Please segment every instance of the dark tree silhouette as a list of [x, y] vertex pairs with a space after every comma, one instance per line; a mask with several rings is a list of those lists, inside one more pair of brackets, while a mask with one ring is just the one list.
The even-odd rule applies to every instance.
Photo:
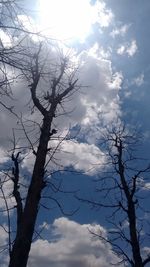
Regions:
[[[8, 229], [4, 229], [8, 234], [8, 246], [10, 259], [9, 263], [9, 267], [26, 267], [30, 250], [40, 205], [41, 201], [42, 193], [47, 186], [50, 186], [52, 191], [57, 192], [61, 190], [61, 185], [52, 183], [52, 179], [48, 182], [48, 178], [53, 170], [49, 170], [49, 176], [47, 170], [48, 164], [55, 161], [54, 155], [58, 150], [60, 142], [62, 142], [64, 138], [56, 128], [54, 122], [59, 115], [66, 115], [65, 104], [65, 100], [70, 101], [73, 94], [79, 87], [77, 84], [76, 69], [74, 65], [70, 62], [69, 57], [59, 53], [54, 42], [49, 45], [49, 40], [36, 33], [36, 42], [33, 37], [34, 32], [30, 32], [25, 28], [18, 16], [23, 14], [23, 10], [17, 5], [17, 1], [11, 0], [5, 1], [0, 1], [0, 14], [1, 16], [0, 29], [11, 42], [6, 44], [4, 39], [0, 41], [0, 91], [1, 97], [0, 104], [17, 118], [16, 123], [21, 130], [21, 140], [26, 140], [22, 144], [19, 138], [16, 134], [17, 130], [13, 128], [13, 148], [11, 152], [12, 171], [9, 170], [1, 172], [1, 180], [0, 189], [6, 208], [0, 211], [7, 212], [8, 224]], [[22, 99], [26, 94], [30, 94], [30, 100], [27, 106], [32, 119], [25, 119], [23, 114], [19, 113], [13, 100], [13, 90], [17, 81], [20, 85], [20, 90], [25, 90], [22, 94]], [[23, 190], [22, 174], [20, 174], [20, 166], [23, 159], [23, 153], [32, 153], [34, 160], [33, 172], [29, 175], [27, 188]], [[5, 190], [5, 184], [10, 180], [12, 185], [11, 195], [8, 196]], [[62, 209], [61, 204], [51, 194], [47, 198], [52, 200]], [[15, 205], [10, 207], [9, 202], [10, 197], [15, 200]], [[57, 145], [50, 144], [56, 135]], [[14, 208], [13, 223], [10, 213]], [[14, 74], [10, 79], [10, 72]], [[14, 228], [14, 219], [16, 216], [16, 220]], [[31, 116], [35, 115], [36, 119]]]
[[108, 130], [102, 134], [102, 139], [100, 142], [100, 146], [106, 153], [107, 159], [106, 164], [96, 180], [98, 184], [96, 191], [100, 194], [100, 201], [78, 198], [80, 200], [89, 204], [94, 208], [105, 210], [107, 222], [111, 226], [110, 231], [108, 228], [108, 237], [106, 238], [101, 235], [101, 233], [92, 233], [105, 242], [110, 243], [115, 254], [120, 257], [120, 263], [125, 263], [126, 266], [143, 267], [150, 262], [150, 254], [144, 255], [143, 251], [144, 245], [146, 245], [149, 240], [149, 236], [146, 232], [148, 228], [148, 221], [144, 217], [149, 211], [144, 205], [144, 200], [147, 201], [147, 184], [149, 180], [150, 168], [150, 163], [145, 167], [142, 166], [146, 164], [146, 160], [142, 160], [142, 158], [138, 157], [138, 153], [137, 149], [140, 144], [137, 132], [131, 132], [126, 129], [126, 127], [120, 125]]
[[[42, 96], [40, 100], [37, 94], [37, 89], [42, 75], [41, 70], [39, 66], [39, 58], [41, 50], [41, 45], [38, 51], [34, 55], [34, 59], [35, 65], [32, 66], [31, 74], [31, 78], [29, 86], [30, 88], [31, 98], [35, 107], [43, 117], [43, 121], [41, 126], [39, 135], [39, 139], [37, 147], [32, 144], [31, 148], [35, 156], [35, 161], [32, 175], [27, 194], [25, 202], [24, 207], [23, 206], [22, 201], [19, 190], [19, 153], [16, 155], [12, 154], [12, 159], [14, 163], [13, 176], [13, 180], [14, 186], [13, 195], [16, 201], [17, 217], [17, 230], [15, 239], [12, 248], [10, 255], [10, 260], [9, 267], [25, 267], [27, 264], [28, 257], [32, 241], [36, 220], [38, 213], [39, 205], [42, 191], [46, 187], [45, 172], [46, 158], [50, 149], [48, 145], [52, 137], [57, 131], [52, 128], [53, 121], [58, 114], [58, 109], [60, 105], [61, 107], [63, 101], [77, 89], [77, 79], [75, 79], [73, 73], [69, 71], [66, 76], [68, 65], [66, 58], [62, 58], [60, 66], [56, 69], [59, 69], [56, 74], [51, 81], [51, 85], [47, 93], [46, 97], [43, 95], [44, 102], [42, 102]], [[50, 157], [51, 160], [55, 153], [52, 151]]]
[[[21, 3], [16, 0], [0, 0], [0, 30], [1, 34], [0, 43], [0, 95], [1, 99], [0, 100], [0, 104], [11, 113], [14, 113], [13, 106], [9, 106], [7, 102], [12, 96], [12, 92], [11, 87], [13, 83], [17, 80], [18, 74], [17, 70], [27, 70], [28, 65], [24, 57], [28, 54], [29, 57], [29, 49], [25, 46], [25, 42], [29, 39], [34, 35], [39, 36], [36, 32], [31, 32], [26, 29], [23, 24], [19, 15], [23, 15], [27, 16], [24, 11], [21, 7]], [[4, 97], [7, 96], [7, 98]]]

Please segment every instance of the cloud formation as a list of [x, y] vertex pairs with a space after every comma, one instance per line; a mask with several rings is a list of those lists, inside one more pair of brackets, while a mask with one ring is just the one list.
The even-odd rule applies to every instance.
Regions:
[[[71, 140], [65, 140], [59, 144], [59, 141], [54, 141], [50, 142], [49, 146], [53, 151], [57, 146], [58, 148], [55, 154], [55, 160], [56, 164], [52, 161], [51, 160], [48, 167], [47, 165], [47, 171], [50, 170], [52, 171], [57, 169], [61, 169], [67, 167], [73, 166], [74, 169], [78, 171], [82, 171], [86, 173], [88, 175], [92, 175], [96, 173], [99, 169], [101, 169], [106, 159], [105, 155], [96, 145], [92, 144], [85, 143], [79, 142], [73, 139]], [[22, 168], [26, 168], [29, 170], [28, 171], [32, 172], [34, 163], [34, 156], [31, 152], [28, 156], [28, 153], [27, 155], [22, 163]], [[49, 159], [49, 157], [47, 157], [47, 162]]]
[[129, 43], [121, 44], [118, 48], [117, 50], [117, 54], [121, 55], [125, 55], [126, 53], [129, 57], [133, 57], [137, 51], [138, 49], [137, 43], [136, 40], [133, 40]]
[[114, 17], [114, 15], [111, 10], [111, 9], [106, 8], [106, 4], [102, 1], [96, 1], [95, 6], [94, 4], [94, 9], [97, 10], [98, 10], [97, 15], [95, 22], [99, 23], [100, 27], [104, 27], [104, 28], [109, 26], [111, 23]]
[[8, 266], [8, 256], [5, 254], [8, 249], [8, 235], [7, 230], [8, 232], [8, 227], [4, 224], [3, 223], [0, 227], [0, 254], [1, 256], [0, 261], [0, 265], [1, 267], [5, 267]]
[[131, 25], [132, 24], [126, 24], [124, 25], [119, 28], [117, 28], [113, 29], [111, 33], [110, 34], [114, 39], [116, 36], [120, 36], [124, 37]]
[[56, 219], [53, 224], [52, 236], [49, 241], [40, 239], [36, 241], [32, 244], [32, 249], [30, 255], [28, 267], [34, 267], [38, 265], [38, 267], [76, 267], [74, 266], [83, 267], [107, 267], [111, 263], [116, 263], [119, 259], [113, 254], [109, 245], [102, 242], [97, 238], [90, 234], [88, 228], [96, 232], [100, 231], [105, 237], [107, 234], [106, 230], [102, 227], [96, 224], [91, 225], [89, 224], [84, 224], [82, 225], [74, 221], [69, 220], [63, 217], [62, 218]]
[[[81, 90], [73, 95], [72, 101], [67, 101], [64, 104], [64, 109], [66, 113], [63, 118], [58, 116], [55, 120], [55, 125], [58, 131], [58, 134], [62, 133], [68, 129], [80, 124], [82, 133], [87, 131], [100, 121], [95, 111], [104, 113], [105, 124], [109, 123], [117, 117], [120, 112], [120, 108], [119, 91], [121, 87], [123, 76], [121, 72], [113, 72], [111, 60], [103, 57], [103, 48], [94, 46], [91, 49], [82, 51], [78, 58], [81, 65], [79, 65], [80, 70], [79, 73], [79, 82], [81, 85]], [[74, 165], [76, 169], [86, 171], [93, 168], [92, 166], [103, 162], [103, 158], [100, 150], [95, 146], [96, 134], [95, 136], [96, 127], [92, 133], [93, 137], [93, 145], [86, 144], [75, 142], [74, 143], [64, 142], [62, 144], [64, 151], [64, 144], [66, 145], [66, 149], [71, 154], [65, 155], [66, 160], [62, 160], [64, 166]], [[29, 105], [28, 105], [30, 98], [30, 93], [26, 82], [18, 82], [13, 86], [14, 96], [17, 101], [15, 102], [17, 113], [20, 114], [27, 119], [40, 123], [42, 118], [36, 110], [32, 113]], [[2, 126], [1, 137], [2, 141], [0, 145], [4, 147], [9, 138], [12, 136], [12, 128], [20, 128], [22, 125], [16, 123], [16, 118], [11, 117], [13, 116], [3, 110], [0, 115], [0, 121]], [[32, 170], [33, 155], [29, 155], [24, 162], [24, 167], [28, 165], [28, 169]], [[19, 130], [16, 130], [16, 134], [20, 140], [18, 144], [22, 146], [25, 141], [23, 132]], [[35, 131], [29, 135], [31, 141], [34, 143], [37, 136], [38, 129], [34, 123], [32, 127], [35, 127]], [[56, 52], [52, 51], [52, 56], [54, 57]], [[44, 88], [44, 86], [42, 81], [41, 84], [41, 88]], [[73, 112], [67, 114], [68, 110]], [[90, 142], [87, 137], [86, 141]], [[89, 152], [89, 157], [86, 156]], [[46, 92], [47, 87], [45, 88]]]
[[140, 75], [133, 79], [132, 84], [137, 85], [135, 86], [140, 87], [142, 84], [143, 86], [144, 80], [144, 75], [142, 72]]
[[97, 111], [101, 110], [105, 113], [109, 114], [111, 118], [114, 114], [114, 118], [120, 109], [119, 102], [118, 93], [121, 87], [123, 76], [120, 72], [113, 73], [111, 60], [103, 58], [100, 52], [101, 48], [93, 50], [93, 48], [87, 52], [82, 52], [81, 58], [84, 62], [84, 66], [81, 77], [81, 82], [82, 80], [84, 85], [85, 81], [88, 87], [86, 91], [82, 98], [82, 104], [86, 107], [86, 111], [85, 116], [83, 119], [84, 124], [91, 123], [97, 119], [91, 112], [91, 107], [96, 107]]

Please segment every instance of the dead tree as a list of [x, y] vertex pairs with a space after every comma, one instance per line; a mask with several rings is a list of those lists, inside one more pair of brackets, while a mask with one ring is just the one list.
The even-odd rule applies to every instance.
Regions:
[[27, 39], [34, 35], [38, 36], [38, 33], [29, 31], [24, 27], [23, 23], [20, 18], [22, 15], [27, 17], [27, 15], [17, 0], [0, 0], [0, 30], [1, 34], [0, 41], [0, 105], [2, 106], [10, 112], [14, 114], [14, 107], [9, 105], [8, 103], [12, 96], [12, 91], [11, 87], [17, 79], [19, 74], [17, 70], [27, 70], [28, 65], [25, 59], [26, 55], [30, 56], [29, 55], [29, 51], [25, 43]]
[[143, 252], [144, 245], [146, 245], [149, 240], [149, 235], [144, 232], [148, 227], [148, 221], [143, 219], [148, 212], [148, 209], [144, 208], [144, 200], [147, 201], [147, 192], [146, 187], [149, 180], [150, 168], [149, 164], [145, 167], [147, 161], [138, 156], [137, 147], [140, 145], [137, 133], [128, 131], [124, 126], [119, 125], [104, 133], [101, 141], [100, 142], [100, 147], [105, 151], [107, 159], [106, 164], [96, 180], [97, 186], [96, 190], [98, 194], [98, 201], [79, 198], [80, 200], [89, 204], [94, 208], [100, 209], [104, 209], [106, 213], [106, 221], [109, 225], [107, 238], [103, 237], [100, 233], [92, 233], [100, 238], [101, 240], [110, 244], [114, 253], [120, 258], [120, 263], [124, 263], [126, 266], [143, 267], [150, 262], [150, 254], [144, 255]]
[[[7, 212], [8, 222], [8, 243], [9, 257], [10, 255], [9, 267], [26, 267], [27, 263], [36, 223], [43, 190], [47, 186], [46, 173], [46, 168], [49, 162], [53, 161], [55, 152], [58, 151], [58, 143], [53, 149], [49, 143], [57, 133], [57, 129], [55, 129], [54, 122], [60, 113], [65, 115], [64, 102], [78, 89], [75, 68], [70, 63], [67, 56], [59, 56], [57, 52], [50, 60], [48, 59], [52, 49], [45, 37], [40, 36], [40, 42], [38, 40], [34, 41], [33, 35], [39, 36], [36, 32], [30, 32], [25, 28], [18, 15], [24, 15], [24, 11], [20, 7], [15, 0], [2, 0], [0, 3], [0, 29], [4, 35], [4, 40], [0, 39], [0, 96], [1, 94], [0, 104], [6, 109], [12, 113], [17, 117], [17, 122], [23, 131], [26, 141], [22, 146], [27, 150], [31, 150], [35, 158], [33, 170], [32, 171], [25, 200], [20, 188], [21, 182], [20, 173], [21, 153], [23, 149], [19, 145], [19, 150], [16, 150], [15, 142], [11, 157], [13, 165], [11, 173], [9, 170], [3, 173], [4, 179], [1, 179], [0, 188], [2, 196], [5, 202], [5, 207], [2, 211]], [[31, 140], [22, 115], [21, 111], [15, 110], [15, 102], [13, 102], [13, 89], [16, 82], [20, 83], [20, 87], [23, 87], [30, 96], [31, 100], [28, 106], [30, 106], [30, 114], [36, 112], [38, 120], [31, 122], [31, 127], [36, 124], [39, 133], [36, 132], [36, 137]], [[15, 199], [15, 209], [14, 216], [16, 216], [16, 223], [15, 236], [11, 234], [11, 220], [10, 209], [14, 208], [9, 206], [8, 201], [8, 197]], [[12, 190], [10, 196], [6, 196], [4, 186], [9, 179], [12, 184]], [[60, 188], [51, 183], [54, 191], [58, 191]], [[5, 38], [10, 41], [9, 44], [5, 42]], [[56, 201], [60, 208], [61, 204]], [[9, 76], [11, 72], [14, 76]], [[24, 97], [24, 91], [21, 96]], [[53, 45], [53, 49], [56, 43]]]
[[[33, 59], [31, 67], [26, 75], [27, 81], [30, 82], [29, 86], [31, 95], [31, 99], [34, 107], [39, 113], [42, 118], [42, 123], [39, 135], [38, 145], [30, 147], [32, 149], [35, 156], [35, 161], [33, 171], [24, 205], [23, 206], [21, 195], [19, 189], [19, 153], [15, 154], [12, 154], [12, 159], [14, 163], [12, 183], [14, 184], [13, 195], [16, 201], [16, 209], [17, 219], [16, 234], [10, 254], [10, 260], [9, 267], [23, 267], [27, 266], [27, 263], [32, 241], [41, 198], [42, 191], [46, 187], [45, 172], [46, 158], [50, 149], [48, 145], [52, 137], [57, 131], [52, 128], [53, 123], [58, 114], [58, 108], [63, 106], [63, 101], [71, 95], [77, 88], [77, 80], [68, 65], [68, 59], [62, 57], [60, 60], [60, 64], [55, 71], [55, 75], [52, 79], [49, 86], [49, 90], [41, 96], [39, 92], [39, 85], [45, 74], [44, 65], [40, 66], [40, 59], [42, 47], [40, 44], [38, 51], [34, 51]], [[47, 73], [47, 77], [52, 74]], [[50, 158], [54, 158], [52, 154]]]

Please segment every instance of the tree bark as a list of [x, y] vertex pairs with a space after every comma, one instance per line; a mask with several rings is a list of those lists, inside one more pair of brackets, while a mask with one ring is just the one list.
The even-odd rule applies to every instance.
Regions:
[[11, 253], [9, 267], [26, 267], [28, 259], [32, 241], [35, 225], [37, 217], [40, 199], [42, 190], [45, 186], [44, 179], [44, 169], [46, 158], [49, 139], [51, 127], [53, 116], [45, 116], [43, 120], [43, 125], [41, 130], [41, 134], [38, 148], [32, 177], [30, 186], [29, 187], [26, 201], [20, 224], [17, 228], [17, 232], [16, 236]]
[[136, 223], [135, 204], [131, 198], [128, 203], [128, 211], [129, 225], [130, 233], [131, 243], [133, 258], [134, 262], [134, 266], [137, 267], [143, 267], [143, 264], [140, 251], [140, 247], [136, 228], [137, 228]]
[[35, 70], [31, 69], [32, 78], [33, 82], [29, 85], [31, 93], [31, 97], [34, 105], [37, 109], [43, 116], [43, 123], [40, 136], [39, 145], [37, 150], [35, 162], [30, 185], [28, 191], [24, 207], [21, 218], [19, 218], [19, 223], [17, 224], [16, 237], [10, 254], [10, 258], [9, 267], [26, 267], [32, 242], [35, 225], [38, 213], [39, 205], [41, 197], [41, 193], [45, 185], [44, 176], [45, 168], [44, 170], [48, 149], [48, 143], [50, 139], [51, 133], [51, 128], [52, 122], [55, 117], [55, 112], [58, 104], [61, 104], [61, 101], [66, 97], [74, 90], [77, 80], [69, 82], [68, 86], [65, 90], [63, 85], [60, 85], [61, 89], [59, 87], [57, 91], [57, 86], [59, 85], [65, 71], [66, 66], [66, 62], [65, 60], [60, 68], [60, 74], [53, 83], [51, 95], [49, 93], [45, 99], [49, 102], [51, 108], [45, 108], [41, 103], [39, 99], [36, 94], [37, 92], [37, 87], [40, 79], [39, 62], [39, 55], [41, 50], [41, 46], [40, 44], [39, 49], [35, 55], [34, 69]]
[[118, 145], [116, 140], [116, 145], [118, 152], [118, 168], [119, 166], [118, 173], [119, 173], [122, 186], [127, 202], [128, 206], [127, 213], [129, 222], [130, 240], [132, 251], [133, 258], [134, 262], [134, 267], [143, 267], [143, 264], [140, 250], [140, 246], [137, 234], [136, 216], [135, 207], [135, 202], [133, 199], [135, 189], [135, 185], [133, 185], [132, 193], [131, 191], [130, 193], [129, 187], [126, 180], [124, 173], [124, 167], [122, 159], [123, 148], [121, 139], [120, 141], [119, 139]]

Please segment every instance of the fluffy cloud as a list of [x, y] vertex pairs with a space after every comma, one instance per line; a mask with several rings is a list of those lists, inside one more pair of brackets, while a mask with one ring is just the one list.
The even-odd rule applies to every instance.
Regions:
[[[88, 51], [83, 51], [79, 57], [79, 60], [81, 63], [79, 75], [79, 82], [81, 85], [81, 90], [73, 95], [73, 101], [69, 101], [63, 104], [66, 111], [71, 112], [67, 115], [66, 113], [67, 120], [62, 120], [62, 116], [57, 118], [56, 123], [58, 126], [60, 123], [60, 130], [70, 125], [73, 126], [77, 124], [82, 122], [87, 116], [89, 106], [95, 105], [98, 109], [99, 107], [104, 106], [106, 110], [110, 110], [111, 103], [118, 101], [118, 92], [112, 89], [120, 89], [121, 84], [123, 77], [118, 73], [113, 73], [111, 63], [111, 61], [102, 57], [100, 48], [92, 54], [93, 48]], [[35, 112], [31, 114], [30, 105], [27, 104], [30, 102], [30, 94], [27, 83], [18, 80], [13, 86], [12, 88], [15, 100], [14, 102], [8, 101], [9, 106], [15, 105], [15, 109], [17, 114], [24, 116], [28, 119], [34, 120], [39, 122], [39, 114], [33, 110], [31, 110]], [[6, 110], [2, 109], [0, 116], [0, 120], [2, 128], [1, 138], [5, 138], [8, 140], [12, 134], [11, 128], [18, 128], [15, 122], [16, 118], [13, 119], [13, 116], [9, 114]], [[41, 81], [41, 88], [47, 89], [49, 85]], [[4, 104], [6, 100], [4, 97]], [[18, 133], [21, 134], [21, 131]], [[119, 104], [118, 107], [119, 110]]]
[[[79, 124], [81, 125], [81, 136], [83, 133], [85, 140], [89, 143], [63, 141], [59, 149], [58, 162], [65, 166], [73, 165], [76, 169], [85, 171], [92, 170], [90, 174], [94, 173], [104, 162], [105, 158], [97, 146], [89, 144], [96, 142], [96, 138], [100, 136], [100, 129], [98, 126], [100, 118], [97, 113], [103, 113], [104, 127], [108, 124], [110, 124], [117, 118], [120, 113], [120, 108], [119, 91], [121, 88], [123, 77], [122, 72], [113, 72], [112, 68], [111, 61], [102, 57], [100, 51], [102, 49], [95, 45], [91, 50], [82, 52], [79, 57], [80, 67], [79, 79], [82, 86], [80, 92], [74, 95], [73, 100], [66, 103], [66, 111], [73, 111], [62, 120], [62, 115], [55, 120], [55, 126], [62, 134], [67, 127], [70, 128]], [[23, 163], [31, 169], [33, 155], [29, 155]], [[53, 141], [51, 146], [57, 145]], [[62, 151], [66, 151], [65, 155]]]
[[[87, 137], [86, 132], [91, 129], [90, 139], [86, 138], [86, 141], [95, 143], [98, 129], [92, 126], [100, 122], [97, 112], [103, 111], [106, 125], [115, 119], [120, 111], [120, 105], [118, 93], [121, 87], [123, 76], [120, 72], [113, 73], [110, 59], [104, 59], [100, 52], [101, 49], [97, 47], [97, 49], [93, 48], [89, 51], [85, 51], [80, 55], [79, 60], [81, 63], [81, 67], [79, 77], [81, 84], [86, 86], [80, 89], [82, 91], [75, 94], [72, 101], [65, 103], [66, 108], [66, 112], [72, 110], [71, 114], [65, 115], [63, 121], [61, 116], [55, 120], [55, 125], [58, 130], [58, 134], [63, 133], [66, 128], [71, 128], [77, 124], [81, 124], [81, 131]], [[97, 169], [98, 170], [100, 166], [104, 161], [104, 156], [99, 149], [99, 148], [94, 145], [83, 143], [64, 141], [59, 152], [59, 159], [62, 159], [60, 163], [65, 166], [74, 165], [76, 169], [86, 171], [91, 170], [90, 175]], [[37, 111], [32, 114], [27, 105], [30, 93], [27, 89], [25, 84], [17, 83], [14, 87], [14, 95], [17, 100], [16, 107], [18, 113], [22, 111], [22, 115], [35, 122], [41, 120]], [[12, 133], [11, 129], [15, 127], [20, 129], [21, 125], [16, 125], [16, 118], [12, 119], [9, 113], [2, 111], [0, 117], [2, 127], [1, 138], [4, 141], [0, 144], [5, 146], [5, 138], [7, 142]], [[25, 157], [22, 167], [27, 167], [31, 171], [33, 167], [34, 159], [34, 155], [31, 153]], [[18, 137], [19, 142], [18, 145], [23, 146], [22, 142], [25, 142], [23, 138], [23, 132], [19, 130], [15, 132]], [[37, 135], [37, 131], [36, 124], [32, 124], [36, 131], [29, 133], [30, 140], [34, 142]], [[21, 96], [24, 90], [24, 97]], [[67, 153], [61, 152], [65, 150]]]
[[1, 170], [1, 166], [9, 160], [9, 155], [3, 150], [5, 149], [0, 148], [0, 156], [1, 154], [0, 161], [0, 168]]
[[[89, 129], [92, 128], [95, 123], [98, 123], [99, 119], [96, 112], [102, 111], [105, 115], [104, 116], [106, 123], [110, 122], [117, 116], [120, 111], [120, 107], [118, 91], [120, 90], [123, 78], [122, 74], [118, 72], [114, 73], [112, 69], [111, 60], [109, 59], [109, 53], [102, 48], [97, 47], [97, 48], [92, 55], [93, 48], [81, 52], [78, 58], [81, 63], [81, 68], [79, 65], [79, 82], [81, 85], [81, 90], [75, 94], [72, 98], [73, 101], [67, 101], [64, 104], [64, 110], [60, 111], [66, 113], [62, 120], [62, 116], [56, 118], [54, 122], [59, 133], [63, 132], [67, 128], [71, 128], [80, 123], [84, 133]], [[30, 99], [30, 94], [28, 84], [19, 78], [20, 79], [15, 79], [15, 83], [12, 87], [14, 101], [8, 100], [4, 98], [4, 102], [11, 106], [15, 105], [16, 113], [22, 116], [23, 120], [29, 119], [36, 122], [33, 123], [34, 131], [29, 133], [29, 138], [33, 144], [39, 137], [37, 133], [39, 130], [36, 123], [41, 123], [42, 119], [38, 112], [33, 109], [31, 110], [32, 105]], [[100, 150], [94, 145], [74, 143], [65, 142], [66, 147], [71, 157], [64, 156], [67, 158], [62, 162], [67, 166], [71, 164], [71, 160], [76, 163], [76, 169], [80, 169], [85, 171], [92, 168], [93, 164], [97, 164], [103, 161], [100, 157], [103, 158]], [[2, 112], [0, 114], [1, 136], [1, 147], [10, 147], [10, 142], [8, 145], [8, 141], [12, 136], [12, 128], [17, 129], [15, 133], [18, 146], [25, 147], [27, 143], [24, 137], [23, 131], [20, 130], [21, 125], [17, 123], [17, 119], [11, 115], [2, 108]], [[93, 23], [97, 22], [101, 28], [107, 28], [113, 20], [114, 16], [111, 10], [107, 8], [105, 3], [102, 1], [97, 1], [91, 7], [97, 14]], [[40, 83], [39, 90], [40, 97], [49, 87], [44, 78]], [[24, 163], [31, 171], [33, 160], [33, 155], [30, 155], [25, 159]], [[53, 60], [53, 65], [59, 49], [56, 52], [54, 48], [48, 53], [50, 56], [47, 64]], [[19, 16], [18, 18], [27, 29], [29, 29], [30, 21], [24, 16]], [[93, 131], [93, 141], [95, 144], [95, 134]], [[31, 128], [28, 121], [28, 129]], [[89, 158], [86, 156], [89, 152]], [[44, 56], [40, 58], [43, 60]]]
[[[57, 141], [51, 141], [49, 145], [53, 151], [57, 146], [58, 148], [54, 156], [56, 160], [57, 165], [57, 167], [53, 161], [49, 162], [49, 167], [46, 167], [51, 170], [51, 171], [57, 168], [59, 169], [59, 168], [73, 166], [75, 170], [82, 171], [87, 173], [87, 175], [92, 175], [98, 171], [103, 165], [104, 164], [106, 159], [105, 155], [98, 147], [93, 144], [84, 143], [80, 142], [80, 143], [75, 140], [65, 140], [59, 144], [59, 141], [55, 140]], [[34, 160], [34, 154], [30, 154], [25, 157], [25, 159], [22, 163], [22, 168], [26, 168], [31, 172], [33, 168]], [[49, 157], [47, 157], [47, 160], [49, 160]]]
[[133, 79], [132, 84], [133, 84], [139, 87], [142, 85], [143, 85], [144, 81], [144, 74], [143, 73], [141, 74], [135, 78]]
[[[8, 233], [7, 232], [5, 232], [9, 229], [8, 228], [6, 225], [2, 225], [0, 228], [0, 245], [3, 246], [1, 245], [5, 245], [8, 243], [6, 242], [8, 237]], [[4, 228], [5, 229], [7, 230], [5, 231]]]
[[10, 35], [9, 35], [2, 30], [0, 30], [0, 45], [1, 45], [6, 48], [7, 48], [11, 47], [12, 43]]
[[96, 4], [94, 6], [95, 10], [98, 10], [96, 20], [95, 18], [95, 22], [100, 23], [98, 24], [102, 27], [108, 27], [111, 23], [114, 17], [114, 15], [110, 9], [106, 8], [106, 4], [102, 1], [96, 1]]
[[[74, 94], [72, 101], [67, 101], [64, 105], [66, 114], [62, 120], [62, 116], [55, 118], [55, 126], [58, 130], [58, 134], [63, 133], [67, 128], [71, 128], [79, 123], [81, 126], [81, 132], [87, 136], [86, 132], [91, 129], [92, 142], [95, 143], [96, 137], [95, 131], [99, 131], [93, 126], [99, 123], [99, 118], [97, 114], [99, 112], [104, 113], [105, 125], [115, 120], [120, 112], [119, 90], [120, 90], [123, 78], [122, 72], [113, 72], [110, 59], [104, 58], [101, 52], [101, 47], [96, 46], [87, 51], [83, 51], [79, 56], [78, 59], [80, 63], [79, 80], [81, 86], [81, 90]], [[63, 145], [63, 151], [66, 144], [66, 151], [68, 148], [68, 157], [65, 153], [66, 161], [62, 160], [65, 166], [72, 165], [71, 161], [76, 163], [76, 169], [80, 169], [85, 171], [92, 168], [93, 164], [98, 164], [99, 162], [103, 162], [101, 151], [95, 146], [89, 146], [89, 144], [65, 142]], [[13, 86], [14, 96], [17, 101], [15, 102], [18, 115], [22, 112], [22, 117], [26, 117], [26, 118], [39, 123], [42, 118], [40, 118], [39, 113], [34, 110], [34, 113], [31, 112], [29, 105], [27, 105], [30, 99], [30, 93], [28, 89], [27, 84], [19, 82]], [[17, 129], [16, 134], [16, 141], [18, 135], [18, 145], [25, 146], [23, 132], [19, 130], [22, 126], [16, 124], [16, 118], [12, 119], [11, 115], [3, 110], [0, 115], [0, 119], [2, 127], [1, 138], [4, 141], [0, 143], [3, 147], [6, 143], [8, 148], [8, 139], [11, 137], [12, 133], [11, 129], [15, 127]], [[34, 131], [29, 133], [29, 137], [32, 142], [35, 142], [35, 138], [38, 138], [37, 133], [39, 130], [35, 122], [33, 125]], [[28, 155], [24, 162], [26, 167], [28, 163], [28, 168], [31, 169], [34, 160], [32, 155]], [[67, 114], [68, 110], [73, 112]], [[26, 122], [28, 126], [32, 123]], [[44, 86], [41, 82], [41, 87], [45, 87]], [[89, 157], [85, 156], [89, 153]], [[85, 139], [89, 142], [88, 138]], [[90, 144], [91, 142], [91, 136], [90, 138]]]
[[85, 125], [93, 125], [93, 122], [99, 120], [97, 116], [93, 113], [92, 108], [94, 107], [97, 112], [101, 111], [105, 114], [107, 114], [107, 119], [106, 123], [110, 122], [110, 120], [114, 119], [120, 110], [119, 91], [121, 87], [123, 79], [123, 76], [121, 72], [114, 72], [112, 68], [112, 64], [109, 58], [109, 51], [105, 51], [96, 43], [91, 49], [82, 51], [78, 57], [79, 65], [79, 83], [81, 84], [81, 88], [79, 92], [73, 96], [73, 101], [66, 103], [66, 111], [72, 111], [68, 116], [66, 115], [67, 120], [57, 117], [56, 123], [61, 129], [67, 126], [73, 126], [77, 124]]
[[[1, 212], [4, 211], [2, 214], [5, 216], [8, 216], [7, 209], [7, 207], [5, 201], [6, 200], [7, 200], [7, 204], [10, 209], [14, 207], [16, 204], [14, 197], [12, 195], [13, 187], [13, 183], [7, 174], [6, 174], [2, 172], [0, 174], [1, 181], [0, 179], [1, 184], [0, 185], [1, 185], [0, 192], [0, 208]], [[13, 212], [13, 209], [9, 211], [9, 213]], [[5, 199], [4, 198], [5, 195]]]
[[131, 43], [127, 43], [120, 45], [118, 49], [117, 50], [117, 54], [122, 55], [126, 54], [130, 57], [135, 56], [133, 55], [137, 52], [138, 48], [136, 41], [137, 40], [132, 40]]
[[111, 89], [121, 89], [122, 79], [123, 81], [123, 76], [121, 72], [116, 72], [112, 77], [112, 81], [108, 84]]
[[123, 26], [119, 28], [115, 28], [110, 34], [114, 39], [116, 36], [124, 36], [127, 32], [131, 25], [132, 24], [127, 24], [123, 25]]
[[126, 50], [127, 54], [131, 57], [137, 52], [138, 47], [136, 41], [137, 40], [133, 40], [130, 45]]
[[81, 170], [86, 172], [91, 175], [95, 173], [97, 170], [101, 168], [105, 161], [105, 155], [103, 154], [99, 148], [92, 144], [83, 143], [79, 143], [75, 141], [74, 142], [70, 141], [64, 141], [62, 144], [60, 152], [62, 150], [60, 157], [61, 159], [62, 157], [62, 161], [61, 161], [64, 166], [68, 166], [73, 164], [74, 168], [77, 170]]
[[32, 244], [32, 248], [30, 254], [28, 267], [34, 267], [38, 265], [40, 267], [50, 267], [48, 266], [57, 267], [76, 267], [74, 266], [83, 267], [107, 267], [111, 263], [116, 263], [118, 259], [111, 251], [111, 247], [107, 244], [105, 244], [95, 237], [90, 234], [88, 229], [90, 229], [94, 232], [99, 232], [106, 237], [107, 234], [104, 228], [96, 224], [91, 225], [87, 224], [82, 225], [76, 222], [67, 219], [63, 217], [55, 220], [52, 226], [53, 227], [52, 236], [50, 241], [46, 240], [38, 240]]
[[[105, 113], [109, 113], [110, 117], [114, 114], [114, 118], [116, 113], [120, 110], [119, 104], [118, 93], [121, 87], [123, 76], [120, 72], [113, 73], [112, 69], [111, 60], [102, 58], [98, 50], [95, 49], [95, 55], [92, 48], [90, 51], [82, 53], [81, 58], [84, 62], [84, 66], [81, 77], [84, 85], [86, 80], [86, 83], [88, 87], [81, 99], [82, 103], [86, 108], [86, 113], [83, 119], [84, 122], [87, 121], [92, 123], [93, 120], [95, 120], [95, 117], [90, 115], [89, 109], [93, 106], [98, 109], [97, 111], [101, 110]], [[111, 107], [115, 106], [115, 110]]]
[[0, 254], [1, 252], [0, 256], [1, 254], [0, 265], [1, 267], [5, 267], [8, 266], [8, 256], [4, 253], [7, 251], [8, 247], [8, 233], [6, 231], [8, 230], [7, 226], [3, 224], [3, 225], [0, 226]]
[[141, 186], [142, 190], [150, 190], [150, 182], [144, 183], [144, 180], [143, 183]]

